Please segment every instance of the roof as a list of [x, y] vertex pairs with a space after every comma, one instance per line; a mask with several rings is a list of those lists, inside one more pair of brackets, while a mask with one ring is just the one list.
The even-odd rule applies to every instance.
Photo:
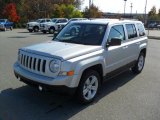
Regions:
[[124, 23], [134, 23], [132, 22], [136, 23], [140, 23], [141, 22], [136, 20], [132, 20], [118, 19], [107, 19], [103, 18], [105, 19], [101, 18], [97, 18], [99, 19], [94, 19], [79, 21], [75, 21], [72, 23], [82, 23], [95, 24], [111, 24]]

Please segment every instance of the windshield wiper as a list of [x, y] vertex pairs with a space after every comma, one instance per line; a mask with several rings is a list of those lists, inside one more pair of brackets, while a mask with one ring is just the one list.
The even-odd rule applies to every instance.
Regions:
[[61, 41], [61, 40], [57, 38], [54, 38], [51, 40], [56, 41]]

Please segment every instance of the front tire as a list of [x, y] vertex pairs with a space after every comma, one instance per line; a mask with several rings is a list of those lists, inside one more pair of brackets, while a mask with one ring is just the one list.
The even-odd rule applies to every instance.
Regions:
[[79, 102], [85, 104], [85, 103], [89, 103], [93, 101], [97, 95], [97, 93], [100, 87], [100, 76], [98, 72], [94, 70], [87, 70], [82, 76], [77, 92], [77, 97]]
[[39, 31], [39, 27], [37, 26], [36, 26], [33, 28], [34, 32], [38, 32]]
[[28, 31], [31, 33], [34, 31], [30, 29]]
[[13, 29], [13, 27], [10, 27], [11, 32]]
[[50, 28], [49, 30], [49, 34], [54, 34], [55, 32], [55, 28]]
[[133, 73], [139, 74], [140, 73], [141, 73], [144, 67], [145, 59], [145, 54], [142, 52], [141, 52], [135, 65], [132, 69]]
[[42, 31], [44, 35], [45, 33], [46, 35], [46, 31]]

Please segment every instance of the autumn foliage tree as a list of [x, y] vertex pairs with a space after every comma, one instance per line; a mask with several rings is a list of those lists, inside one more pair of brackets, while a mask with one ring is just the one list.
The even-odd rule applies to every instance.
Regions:
[[16, 8], [16, 4], [14, 3], [10, 3], [6, 5], [3, 11], [3, 15], [10, 20], [10, 21], [15, 22], [17, 23], [20, 19], [20, 18], [17, 14]]

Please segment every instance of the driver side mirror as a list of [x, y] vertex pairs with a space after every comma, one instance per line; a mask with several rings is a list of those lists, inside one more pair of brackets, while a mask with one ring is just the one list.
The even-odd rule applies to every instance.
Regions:
[[122, 40], [118, 38], [112, 38], [110, 42], [107, 43], [107, 47], [112, 46], [120, 46], [121, 44], [121, 42]]

